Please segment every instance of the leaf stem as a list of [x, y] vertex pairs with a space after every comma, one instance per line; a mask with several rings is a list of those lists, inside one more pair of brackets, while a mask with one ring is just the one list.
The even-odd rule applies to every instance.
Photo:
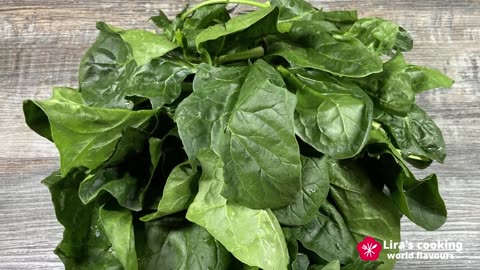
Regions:
[[258, 46], [258, 47], [248, 50], [236, 53], [231, 54], [223, 55], [218, 58], [218, 64], [222, 64], [226, 63], [233, 62], [250, 59], [253, 58], [259, 58], [263, 56], [265, 52], [264, 48], [262, 46]]
[[221, 4], [228, 4], [232, 3], [237, 4], [243, 4], [252, 6], [256, 6], [262, 8], [266, 8], [270, 6], [270, 2], [268, 1], [264, 3], [262, 3], [250, 0], [209, 0], [201, 3], [188, 10], [181, 16], [182, 20], [184, 20], [191, 14], [195, 11], [200, 8], [208, 5]]

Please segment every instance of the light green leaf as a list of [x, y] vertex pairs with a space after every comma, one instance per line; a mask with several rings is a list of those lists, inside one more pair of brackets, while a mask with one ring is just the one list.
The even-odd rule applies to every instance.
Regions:
[[99, 216], [102, 224], [116, 256], [122, 264], [125, 270], [137, 270], [138, 266], [137, 257], [135, 249], [135, 240], [131, 213], [127, 210], [107, 210], [103, 207], [100, 208]]
[[[208, 41], [216, 40], [219, 38], [223, 37], [246, 30], [256, 24], [261, 25], [262, 32], [260, 33], [257, 31], [249, 33], [243, 33], [241, 38], [248, 40], [258, 38], [263, 36], [263, 30], [271, 28], [269, 23], [267, 24], [261, 22], [264, 20], [268, 20], [275, 19], [278, 15], [278, 9], [272, 5], [271, 7], [259, 9], [259, 10], [235, 17], [223, 24], [217, 24], [209, 27], [199, 33], [196, 37], [196, 47], [199, 48], [204, 43]], [[273, 24], [275, 30], [276, 28], [276, 24]], [[268, 30], [267, 32], [272, 32], [272, 30]]]
[[170, 174], [163, 189], [163, 195], [157, 207], [157, 211], [151, 214], [149, 214], [141, 218], [142, 221], [149, 221], [155, 219], [174, 213], [187, 209], [190, 204], [193, 200], [198, 188], [197, 183], [199, 176], [196, 170], [191, 167], [187, 161], [176, 166]]
[[140, 66], [149, 63], [153, 59], [157, 58], [178, 47], [178, 45], [169, 41], [166, 35], [159, 35], [148, 31], [142, 30], [124, 30], [118, 32], [122, 38], [130, 47], [132, 51], [133, 57], [139, 67]]
[[200, 180], [199, 191], [194, 201], [190, 206], [187, 213], [187, 219], [203, 227], [229, 251], [238, 259], [244, 263], [251, 266], [256, 266], [266, 270], [286, 270], [289, 262], [288, 252], [282, 230], [271, 210], [255, 210], [229, 203], [221, 194], [223, 183], [223, 164], [216, 154], [211, 151], [202, 151], [199, 156], [202, 167], [203, 174]]
[[[44, 101], [35, 101], [29, 100], [24, 103], [24, 107], [30, 107], [35, 106], [42, 110], [50, 125], [52, 138], [59, 151], [61, 168], [62, 175], [66, 175], [70, 169], [75, 167], [84, 166], [92, 170], [95, 169], [109, 158], [113, 153], [115, 146], [123, 131], [126, 127], [142, 128], [146, 126], [153, 115], [155, 111], [135, 111], [89, 107], [83, 102], [79, 93], [71, 89], [65, 88], [55, 88], [53, 92], [52, 98]], [[32, 110], [28, 108], [24, 110], [27, 112]]]
[[334, 260], [332, 261], [323, 267], [322, 270], [340, 270], [340, 261], [338, 260]]
[[393, 22], [379, 18], [362, 18], [355, 22], [351, 28], [343, 35], [346, 37], [355, 38], [361, 41], [366, 46], [371, 50], [379, 54], [391, 54], [399, 33], [399, 26]]

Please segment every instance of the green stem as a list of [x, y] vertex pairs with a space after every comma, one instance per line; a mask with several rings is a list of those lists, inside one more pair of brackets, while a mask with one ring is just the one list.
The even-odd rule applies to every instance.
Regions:
[[228, 4], [232, 3], [237, 4], [243, 4], [252, 6], [256, 6], [262, 8], [266, 8], [270, 6], [270, 2], [260, 3], [255, 1], [247, 0], [209, 0], [199, 4], [188, 10], [181, 16], [182, 20], [184, 20], [191, 14], [195, 11], [200, 8], [208, 5], [221, 4]]
[[222, 64], [226, 63], [233, 62], [250, 59], [255, 58], [259, 58], [263, 56], [265, 52], [263, 47], [261, 46], [254, 48], [249, 50], [231, 54], [224, 55], [219, 57], [218, 60], [218, 64]]

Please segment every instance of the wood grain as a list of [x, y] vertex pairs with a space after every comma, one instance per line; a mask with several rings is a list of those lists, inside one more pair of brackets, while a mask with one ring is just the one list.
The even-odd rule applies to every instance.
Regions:
[[[58, 155], [53, 145], [33, 133], [24, 124], [21, 106], [23, 100], [29, 98], [47, 98], [53, 85], [75, 86], [79, 60], [96, 36], [95, 21], [104, 21], [121, 27], [155, 29], [147, 19], [161, 9], [171, 16], [183, 8], [185, 1], [130, 1], [110, 0], [106, 1], [40, 0], [0, 0], [0, 228], [0, 269], [64, 269], [62, 265], [52, 251], [61, 238], [62, 228], [56, 221], [48, 192], [39, 182], [58, 166]], [[440, 188], [449, 209], [449, 220], [439, 231], [427, 232], [404, 219], [402, 223], [402, 239], [413, 242], [428, 242], [442, 240], [463, 242], [463, 250], [455, 254], [454, 260], [400, 260], [395, 269], [480, 269], [480, 166], [480, 81], [479, 77], [480, 49], [480, 0], [429, 0], [425, 1], [411, 0], [394, 1], [382, 0], [350, 1], [344, 0], [310, 1], [328, 10], [337, 9], [359, 9], [361, 16], [380, 16], [396, 21], [411, 32], [416, 42], [414, 51], [408, 54], [407, 58], [414, 63], [438, 68], [457, 80], [453, 89], [428, 92], [418, 97], [418, 103], [431, 114], [443, 131], [448, 148], [448, 156], [444, 165], [436, 165], [427, 171], [436, 171], [440, 179]], [[428, 172], [418, 172], [424, 176]]]

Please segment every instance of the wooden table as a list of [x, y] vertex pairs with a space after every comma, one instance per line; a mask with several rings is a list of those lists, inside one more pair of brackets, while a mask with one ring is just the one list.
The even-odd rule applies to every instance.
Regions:
[[[154, 25], [147, 19], [161, 9], [172, 15], [183, 8], [185, 1], [62, 0], [0, 0], [0, 241], [0, 269], [64, 269], [62, 265], [52, 251], [62, 236], [62, 228], [56, 220], [47, 188], [40, 184], [40, 180], [58, 167], [58, 155], [53, 145], [30, 131], [24, 123], [21, 107], [23, 100], [29, 98], [41, 99], [49, 97], [52, 86], [57, 85], [76, 86], [78, 64], [83, 53], [96, 37], [95, 21], [104, 21], [120, 27], [154, 29]], [[359, 9], [362, 16], [381, 16], [398, 22], [411, 32], [416, 42], [414, 51], [408, 54], [408, 59], [414, 63], [438, 68], [454, 78], [457, 82], [452, 90], [440, 90], [423, 94], [418, 97], [418, 102], [431, 114], [443, 131], [448, 147], [448, 156], [445, 164], [432, 166], [439, 174], [441, 191], [449, 210], [449, 221], [437, 232], [427, 232], [415, 226], [407, 220], [402, 221], [402, 239], [413, 242], [428, 242], [443, 240], [463, 242], [463, 251], [454, 254], [455, 260], [400, 260], [396, 269], [480, 269], [480, 91], [479, 65], [480, 61], [480, 0], [373, 0], [357, 1], [339, 0], [311, 1], [328, 9]]]

